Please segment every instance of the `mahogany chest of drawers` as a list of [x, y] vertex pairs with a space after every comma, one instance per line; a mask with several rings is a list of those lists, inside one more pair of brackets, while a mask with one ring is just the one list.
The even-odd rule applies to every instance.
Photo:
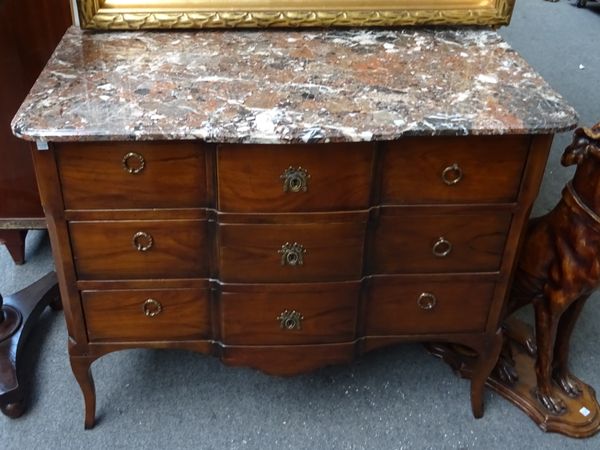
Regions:
[[251, 366], [272, 374], [291, 375], [326, 365], [348, 362], [363, 352], [401, 341], [442, 341], [465, 344], [479, 352], [479, 366], [472, 383], [473, 414], [482, 415], [482, 391], [485, 379], [495, 363], [500, 347], [499, 323], [521, 233], [540, 182], [551, 136], [512, 136], [407, 138], [392, 142], [298, 145], [211, 145], [193, 142], [163, 142], [57, 143], [48, 150], [33, 152], [60, 276], [66, 294], [72, 367], [86, 398], [86, 426], [94, 422], [94, 394], [89, 365], [106, 352], [133, 347], [183, 347], [215, 355], [228, 364]]

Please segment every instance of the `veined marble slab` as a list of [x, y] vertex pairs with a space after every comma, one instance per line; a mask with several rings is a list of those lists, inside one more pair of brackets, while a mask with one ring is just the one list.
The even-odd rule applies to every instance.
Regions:
[[246, 143], [327, 142], [393, 140], [409, 135], [526, 134], [550, 133], [572, 129], [578, 120], [575, 111], [494, 31], [475, 29], [354, 29], [239, 31], [235, 30], [168, 32], [150, 31], [101, 33], [85, 32], [73, 27], [68, 31], [11, 124], [16, 135], [23, 138], [42, 141], [199, 139], [207, 142]]

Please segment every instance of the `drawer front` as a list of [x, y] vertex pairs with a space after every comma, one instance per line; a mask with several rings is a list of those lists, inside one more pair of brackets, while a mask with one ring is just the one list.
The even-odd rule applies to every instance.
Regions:
[[484, 331], [495, 285], [494, 281], [482, 280], [475, 276], [468, 277], [448, 277], [444, 279], [424, 277], [415, 278], [407, 277], [378, 277], [374, 279], [369, 294], [366, 327], [366, 334], [370, 336], [417, 334], [479, 332]]
[[62, 144], [58, 146], [57, 161], [63, 192], [63, 196], [66, 209], [119, 209], [200, 207], [207, 205], [207, 191], [205, 153], [199, 144], [182, 142], [172, 143], [108, 143], [97, 143]]
[[158, 340], [208, 339], [210, 331], [208, 293], [207, 289], [156, 289], [154, 290], [128, 290], [82, 291], [81, 295], [89, 341]]
[[506, 212], [494, 213], [489, 212], [478, 214], [434, 215], [382, 215], [375, 233], [372, 272], [380, 274], [405, 273], [470, 272], [495, 271], [499, 270], [506, 240], [511, 221], [511, 214]]
[[254, 145], [223, 145], [218, 148], [218, 176], [219, 210], [227, 212], [278, 212], [344, 210], [363, 209], [368, 208], [371, 188], [370, 183], [373, 160], [373, 146], [369, 144], [329, 144], [324, 145], [284, 145], [280, 146]]
[[529, 138], [517, 136], [472, 137], [459, 137], [407, 138], [388, 144], [383, 160], [382, 202], [386, 204], [493, 203], [504, 202], [508, 203], [516, 201], [528, 152]]
[[208, 276], [207, 245], [207, 222], [203, 220], [167, 220], [165, 221], [114, 221], [70, 222], [69, 229], [75, 265], [79, 279], [139, 279], [162, 278], [203, 278]]
[[366, 226], [366, 222], [350, 223], [286, 224], [228, 224], [219, 226], [219, 278], [225, 282], [297, 282], [320, 281], [340, 281], [360, 279], [362, 270], [364, 241]]
[[221, 328], [223, 343], [231, 345], [263, 345], [312, 344], [338, 342], [346, 342], [354, 339], [360, 287], [358, 283], [299, 284], [291, 285], [250, 285], [233, 287], [225, 285], [221, 294], [222, 322]]

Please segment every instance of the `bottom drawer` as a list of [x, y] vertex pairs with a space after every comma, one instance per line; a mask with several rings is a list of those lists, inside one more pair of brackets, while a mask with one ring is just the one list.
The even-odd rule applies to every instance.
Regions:
[[335, 342], [346, 342], [354, 339], [360, 288], [360, 282], [349, 283], [326, 283], [275, 285], [225, 285], [221, 294], [222, 322], [222, 342], [227, 345], [273, 345], [296, 344], [319, 344]]
[[369, 295], [366, 334], [372, 336], [417, 334], [478, 332], [484, 330], [496, 282], [489, 279], [479, 279], [475, 276], [452, 276], [446, 277], [374, 277]]
[[82, 291], [81, 294], [89, 341], [160, 340], [173, 340], [206, 339], [210, 331], [208, 292], [206, 289], [156, 289], [152, 290], [120, 290]]

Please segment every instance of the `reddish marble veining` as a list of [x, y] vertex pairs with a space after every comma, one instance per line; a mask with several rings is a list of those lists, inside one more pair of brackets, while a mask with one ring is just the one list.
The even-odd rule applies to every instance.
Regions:
[[103, 140], [201, 139], [210, 142], [276, 143], [393, 140], [406, 135], [548, 133], [571, 129], [578, 119], [575, 112], [534, 70], [493, 31], [468, 29], [352, 29], [256, 31], [129, 32], [91, 33], [71, 27], [12, 122], [13, 132], [24, 139], [48, 141]]

